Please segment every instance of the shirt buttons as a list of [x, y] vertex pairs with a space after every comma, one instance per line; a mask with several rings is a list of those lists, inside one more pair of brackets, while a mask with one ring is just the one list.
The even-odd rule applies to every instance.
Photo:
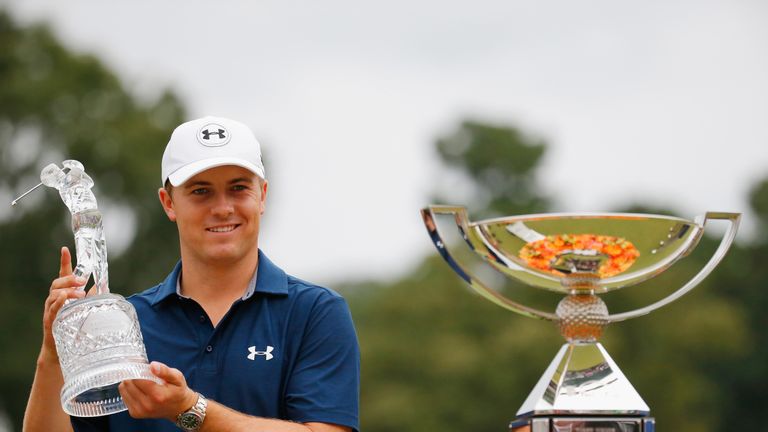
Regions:
[[199, 317], [199, 321], [200, 323], [204, 323], [206, 322], [206, 318], [205, 315], [200, 315]]
[[205, 349], [205, 351], [209, 353], [213, 351], [213, 347], [210, 345], [208, 345]]

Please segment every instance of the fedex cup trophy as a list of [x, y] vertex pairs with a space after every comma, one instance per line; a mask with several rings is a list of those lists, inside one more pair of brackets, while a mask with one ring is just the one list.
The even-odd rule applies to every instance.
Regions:
[[87, 280], [92, 276], [94, 281], [93, 293], [79, 300], [69, 301], [59, 312], [53, 324], [53, 334], [64, 380], [61, 401], [64, 411], [71, 415], [86, 417], [113, 414], [127, 409], [118, 391], [120, 381], [132, 379], [144, 379], [160, 382], [150, 371], [135, 308], [121, 296], [109, 293], [108, 280], [107, 252], [101, 217], [95, 197], [91, 190], [94, 184], [81, 163], [74, 160], [67, 160], [62, 163], [63, 169], [54, 164], [47, 165], [41, 172], [41, 183], [31, 190], [43, 185], [57, 189], [62, 199], [72, 214], [72, 229], [74, 233], [77, 263], [74, 274]]
[[[470, 222], [465, 207], [429, 206], [421, 211], [424, 222], [435, 246], [454, 271], [482, 296], [503, 307], [526, 316], [556, 322], [566, 341], [521, 407], [509, 427], [510, 432], [652, 432], [656, 427], [649, 408], [598, 341], [606, 324], [641, 316], [670, 303], [694, 288], [716, 267], [731, 245], [738, 228], [740, 213], [709, 213], [692, 221], [674, 217], [640, 214], [551, 214], [516, 216]], [[689, 281], [661, 300], [636, 310], [611, 315], [599, 294], [623, 288], [654, 277], [688, 254], [697, 246], [706, 225], [710, 220], [723, 220], [729, 223], [718, 248], [705, 266]], [[539, 310], [516, 302], [488, 286], [472, 273], [477, 267], [470, 264], [466, 254], [480, 256], [483, 261], [506, 276], [537, 288], [565, 294], [554, 313]], [[455, 250], [462, 238], [469, 249]], [[451, 232], [458, 241], [447, 244]], [[457, 232], [444, 225], [458, 227]]]

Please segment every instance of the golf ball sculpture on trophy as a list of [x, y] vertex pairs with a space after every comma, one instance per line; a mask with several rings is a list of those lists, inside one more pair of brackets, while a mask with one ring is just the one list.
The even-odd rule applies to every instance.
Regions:
[[41, 171], [41, 183], [31, 190], [43, 185], [57, 189], [72, 215], [72, 228], [75, 239], [77, 265], [73, 273], [87, 280], [93, 275], [94, 286], [88, 296], [77, 300], [69, 300], [60, 310], [53, 323], [53, 334], [64, 380], [61, 401], [64, 411], [71, 415], [86, 417], [113, 414], [127, 409], [118, 390], [118, 384], [124, 380], [142, 379], [160, 382], [150, 371], [137, 316], [134, 307], [121, 296], [109, 293], [108, 280], [107, 251], [102, 224], [102, 217], [91, 189], [94, 183], [80, 162], [73, 160], [65, 160], [62, 169], [52, 163]]
[[[566, 341], [510, 423], [509, 432], [652, 432], [656, 428], [649, 408], [598, 341], [606, 325], [645, 315], [679, 298], [700, 283], [719, 263], [731, 245], [738, 228], [740, 213], [708, 213], [692, 221], [675, 217], [641, 214], [550, 214], [515, 216], [470, 222], [465, 207], [447, 206], [429, 206], [421, 211], [428, 232], [438, 251], [456, 273], [482, 296], [503, 307], [526, 316], [556, 322]], [[606, 305], [598, 295], [645, 281], [661, 273], [696, 247], [708, 222], [713, 220], [727, 221], [728, 226], [717, 249], [704, 267], [690, 280], [664, 298], [640, 309], [611, 315]], [[530, 286], [565, 294], [553, 313], [536, 309], [514, 301], [477, 278], [479, 260], [468, 259], [475, 254], [500, 273]], [[469, 248], [460, 248], [464, 242]], [[450, 242], [451, 233], [456, 241]]]

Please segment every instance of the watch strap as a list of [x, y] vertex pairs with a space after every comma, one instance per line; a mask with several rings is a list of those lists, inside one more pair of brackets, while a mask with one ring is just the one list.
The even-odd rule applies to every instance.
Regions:
[[177, 418], [176, 425], [186, 432], [194, 432], [199, 430], [205, 418], [207, 407], [207, 399], [202, 394], [198, 393], [198, 398], [196, 402], [192, 407], [178, 415]]

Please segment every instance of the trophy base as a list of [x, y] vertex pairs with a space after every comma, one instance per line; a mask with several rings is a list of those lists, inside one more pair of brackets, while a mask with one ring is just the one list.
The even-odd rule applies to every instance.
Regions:
[[566, 343], [560, 350], [516, 414], [518, 418], [531, 417], [558, 416], [611, 417], [646, 418], [650, 412], [649, 408], [600, 343]]
[[113, 414], [127, 409], [118, 390], [119, 383], [125, 380], [141, 379], [161, 382], [151, 372], [143, 342], [137, 316], [134, 307], [121, 296], [107, 293], [70, 302], [60, 310], [53, 324], [53, 332], [64, 380], [61, 396], [62, 408], [67, 414], [80, 417], [89, 417]]
[[86, 374], [82, 374], [66, 383], [61, 394], [62, 407], [67, 414], [80, 417], [88, 417], [108, 415], [128, 410], [118, 390], [119, 383], [125, 380], [142, 379], [158, 382], [160, 380], [152, 374], [149, 368], [149, 364], [143, 363], [127, 363], [121, 362], [90, 370]]
[[509, 432], [655, 432], [655, 420], [650, 417], [620, 417], [598, 416], [543, 416], [541, 417], [531, 417], [519, 418], [511, 422], [509, 426]]

